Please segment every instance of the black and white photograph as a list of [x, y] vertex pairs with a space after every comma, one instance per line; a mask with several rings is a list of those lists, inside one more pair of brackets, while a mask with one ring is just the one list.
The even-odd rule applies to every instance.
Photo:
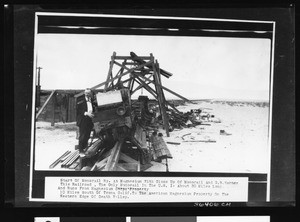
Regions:
[[[258, 174], [267, 185], [270, 168], [271, 117], [272, 113], [273, 44], [275, 21], [246, 21], [161, 17], [126, 16], [42, 13], [36, 12], [36, 31], [34, 43], [34, 68], [32, 132], [32, 156], [31, 165], [34, 171], [97, 171], [230, 173]], [[268, 194], [266, 186], [266, 200]]]
[[[32, 74], [26, 79], [29, 83], [30, 101], [23, 104], [27, 114], [26, 121], [30, 124], [29, 131], [21, 131], [28, 137], [15, 137], [20, 146], [23, 139], [29, 162], [28, 194], [30, 202], [48, 201], [52, 202], [101, 203], [188, 203], [192, 206], [205, 207], [205, 202], [214, 206], [236, 206], [229, 203], [268, 202], [274, 199], [273, 178], [280, 175], [281, 171], [293, 167], [277, 161], [279, 157], [278, 133], [280, 123], [284, 122], [283, 116], [278, 118], [279, 95], [278, 71], [284, 59], [290, 61], [288, 72], [294, 74], [292, 53], [286, 54], [275, 51], [280, 45], [283, 13], [278, 10], [279, 20], [275, 14], [264, 16], [265, 9], [257, 9], [258, 15], [250, 16], [255, 9], [243, 9], [246, 15], [229, 16], [228, 12], [238, 12], [234, 9], [215, 9], [225, 13], [218, 15], [212, 7], [210, 15], [203, 10], [191, 10], [190, 16], [182, 10], [143, 11], [121, 13], [113, 10], [50, 10], [39, 6], [31, 12], [32, 55], [30, 62]], [[295, 149], [292, 145], [286, 147], [286, 159], [290, 158]], [[16, 7], [15, 14], [20, 15], [26, 7]], [[15, 33], [19, 33], [22, 28], [22, 23], [16, 23]], [[20, 64], [21, 54], [16, 53], [15, 65]], [[282, 135], [293, 137], [293, 132], [285, 131]], [[287, 25], [286, 29], [292, 33], [294, 27]], [[18, 93], [20, 99], [29, 95]], [[19, 168], [25, 164], [17, 162]], [[22, 155], [18, 150], [16, 157]], [[17, 77], [18, 84], [23, 83]], [[21, 86], [16, 91], [23, 91]], [[16, 37], [15, 45], [19, 44]], [[17, 127], [16, 132], [21, 132]]]
[[[262, 36], [248, 37], [214, 37], [214, 32], [223, 30], [206, 30], [211, 36], [170, 36], [48, 33], [47, 30], [36, 35], [36, 91], [34, 141], [34, 170], [67, 170], [195, 172], [264, 173], [268, 173], [270, 162], [270, 127], [271, 103], [270, 99], [272, 75], [271, 71], [272, 39], [263, 36], [267, 34], [272, 37], [273, 22], [268, 22], [270, 30], [261, 30]], [[70, 26], [61, 28], [68, 29], [82, 28], [89, 30], [106, 28], [100, 27], [82, 27]], [[167, 32], [178, 32], [179, 30], [170, 28]], [[232, 30], [234, 34], [241, 30]]]

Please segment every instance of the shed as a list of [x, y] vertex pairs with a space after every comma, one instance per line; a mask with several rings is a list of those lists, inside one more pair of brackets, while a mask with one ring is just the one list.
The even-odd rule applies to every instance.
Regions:
[[36, 102], [39, 106], [36, 107], [37, 113], [37, 117], [36, 121], [42, 121], [51, 122], [51, 126], [52, 125], [57, 122], [76, 122], [76, 98], [73, 96], [83, 91], [84, 90], [41, 90], [38, 97]]

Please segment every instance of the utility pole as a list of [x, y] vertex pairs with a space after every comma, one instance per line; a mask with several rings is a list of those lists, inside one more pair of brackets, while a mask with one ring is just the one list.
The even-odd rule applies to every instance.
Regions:
[[37, 77], [37, 85], [40, 86], [40, 69], [41, 71], [42, 67], [37, 67], [38, 72], [36, 73], [38, 74]]

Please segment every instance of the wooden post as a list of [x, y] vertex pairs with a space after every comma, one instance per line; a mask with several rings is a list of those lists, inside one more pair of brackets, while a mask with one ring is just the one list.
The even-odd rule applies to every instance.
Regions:
[[38, 85], [36, 87], [36, 102], [35, 107], [40, 107], [40, 95], [41, 87], [42, 86]]
[[[112, 80], [113, 78], [112, 73], [112, 69], [113, 67], [116, 54], [116, 52], [113, 52], [113, 54], [111, 58], [109, 69], [106, 82], [105, 85], [104, 91], [105, 90], [106, 90], [108, 86], [110, 77]], [[112, 83], [113, 85], [113, 80]]]
[[[159, 82], [159, 86], [161, 93], [164, 109], [166, 110], [167, 106], [167, 100], [166, 102], [165, 96], [163, 90], [161, 86], [162, 86], [161, 77], [160, 71], [161, 69], [159, 68], [159, 64], [156, 59], [156, 62], [157, 74]], [[166, 133], [169, 138], [169, 118], [166, 114], [165, 112], [166, 118], [166, 122], [165, 126], [167, 127], [166, 129]]]
[[160, 109], [164, 126], [165, 130], [166, 130], [166, 134], [168, 137], [170, 136], [169, 131], [169, 123], [168, 118], [166, 113], [166, 109], [165, 102], [163, 98], [162, 92], [161, 85], [159, 81], [159, 77], [157, 72], [158, 68], [154, 62], [154, 58], [152, 54], [150, 54], [151, 56], [152, 66], [153, 72], [153, 76], [155, 84], [156, 90], [157, 95]]
[[51, 126], [54, 126], [55, 124], [55, 115], [56, 101], [56, 94], [55, 94], [52, 99], [52, 109], [53, 107], [52, 113], [52, 117]]

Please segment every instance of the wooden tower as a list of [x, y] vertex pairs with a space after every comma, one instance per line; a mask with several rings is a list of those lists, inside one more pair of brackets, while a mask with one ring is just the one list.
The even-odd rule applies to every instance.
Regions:
[[[167, 136], [169, 136], [169, 121], [166, 110], [170, 108], [179, 113], [179, 111], [170, 103], [165, 99], [164, 91], [167, 91], [172, 94], [186, 101], [190, 102], [188, 99], [163, 86], [161, 78], [162, 76], [168, 78], [172, 76], [172, 73], [166, 71], [160, 68], [159, 64], [152, 54], [152, 53], [148, 56], [137, 56], [134, 52], [130, 52], [130, 56], [117, 56], [114, 51], [109, 64], [109, 70], [107, 76], [106, 81], [99, 84], [91, 88], [95, 90], [103, 87], [104, 91], [108, 91], [119, 88], [123, 87], [127, 87], [130, 91], [130, 95], [132, 95], [138, 91], [138, 90], [143, 88], [149, 92], [158, 102], [160, 110], [162, 117], [164, 127], [166, 131]], [[76, 98], [77, 97], [84, 93], [76, 94]]]

